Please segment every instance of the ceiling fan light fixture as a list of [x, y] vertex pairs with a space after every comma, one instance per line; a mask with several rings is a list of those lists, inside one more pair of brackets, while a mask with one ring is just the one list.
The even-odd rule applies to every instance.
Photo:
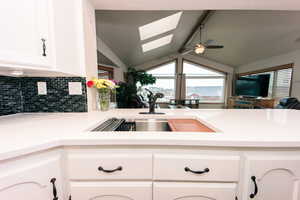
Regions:
[[195, 49], [195, 53], [197, 54], [201, 54], [204, 53], [205, 49], [205, 46], [201, 44], [197, 44], [199, 45], [196, 45]]

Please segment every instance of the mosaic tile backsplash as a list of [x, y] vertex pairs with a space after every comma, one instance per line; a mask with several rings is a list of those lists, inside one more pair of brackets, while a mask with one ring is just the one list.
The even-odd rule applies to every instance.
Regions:
[[[23, 112], [87, 112], [86, 78], [78, 77], [50, 77], [52, 78], [44, 77], [27, 77], [17, 78], [4, 76], [0, 76], [0, 115], [5, 115]], [[82, 95], [69, 95], [68, 82], [82, 82]], [[38, 93], [37, 82], [46, 82], [47, 86], [47, 95], [39, 95]]]
[[23, 108], [22, 99], [21, 82], [19, 78], [0, 76], [0, 115], [5, 115], [17, 113], [22, 112]]

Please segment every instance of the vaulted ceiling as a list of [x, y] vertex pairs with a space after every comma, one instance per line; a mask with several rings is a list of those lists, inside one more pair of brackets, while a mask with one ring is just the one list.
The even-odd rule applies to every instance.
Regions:
[[[300, 11], [216, 11], [208, 20], [203, 30], [203, 40], [212, 39], [218, 44], [222, 44], [226, 48], [215, 50], [207, 50], [203, 56], [221, 63], [233, 66], [238, 66], [252, 62], [261, 59], [289, 52], [300, 48]], [[145, 41], [140, 41], [139, 31], [139, 27], [154, 21], [171, 15], [179, 11], [96, 11], [97, 34], [119, 57], [123, 62], [129, 66], [135, 66], [157, 58], [176, 53], [184, 42], [196, 24], [203, 11], [184, 11], [176, 29], [150, 39]], [[169, 44], [147, 52], [143, 52], [141, 45], [148, 41], [154, 40], [172, 33], [174, 36], [171, 43]], [[199, 42], [199, 37], [197, 34], [189, 45], [190, 47]]]
[[[143, 53], [141, 45], [147, 41], [153, 40], [152, 38], [145, 41], [140, 41], [139, 27], [160, 19], [171, 15], [179, 11], [96, 11], [96, 16], [97, 34], [119, 57], [128, 66], [133, 66], [177, 52], [180, 47], [183, 43], [187, 36], [191, 31], [193, 26], [196, 24], [198, 19], [202, 12], [203, 11], [198, 11], [184, 12], [176, 29], [162, 35], [166, 35], [172, 33], [174, 34], [171, 44]], [[160, 37], [154, 37], [154, 39], [158, 39]]]

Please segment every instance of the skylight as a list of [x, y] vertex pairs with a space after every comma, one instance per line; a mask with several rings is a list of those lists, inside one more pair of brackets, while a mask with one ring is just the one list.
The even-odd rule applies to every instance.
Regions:
[[168, 35], [164, 37], [160, 38], [156, 40], [154, 40], [150, 42], [146, 43], [142, 45], [143, 52], [146, 52], [157, 48], [168, 44], [172, 41], [173, 35], [174, 34], [169, 34], [171, 35]]
[[149, 38], [153, 37], [172, 30], [176, 28], [178, 24], [182, 14], [182, 12], [177, 12], [179, 13], [176, 13], [167, 17], [161, 19], [139, 27], [139, 31], [141, 40], [145, 40]]

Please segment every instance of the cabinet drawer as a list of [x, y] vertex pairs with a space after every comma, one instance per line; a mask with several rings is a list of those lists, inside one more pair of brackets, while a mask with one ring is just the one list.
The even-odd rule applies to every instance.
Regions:
[[231, 156], [223, 155], [225, 156], [215, 155], [196, 155], [184, 154], [180, 155], [166, 154], [155, 154], [154, 157], [154, 180], [189, 181], [216, 181], [233, 182], [238, 181], [239, 177], [239, 164], [240, 160], [239, 156]]
[[68, 164], [69, 178], [75, 180], [145, 180], [152, 179], [152, 154], [99, 154], [95, 155], [83, 154], [70, 154], [69, 157]]

